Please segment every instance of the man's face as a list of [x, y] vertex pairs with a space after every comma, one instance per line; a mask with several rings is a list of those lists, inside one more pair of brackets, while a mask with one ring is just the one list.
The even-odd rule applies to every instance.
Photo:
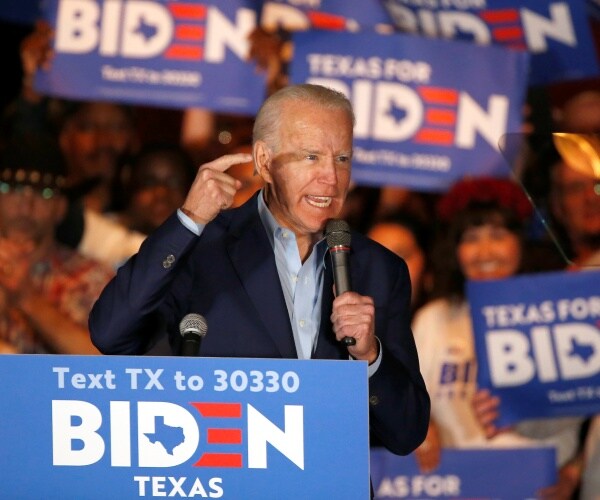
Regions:
[[119, 160], [126, 153], [131, 152], [136, 137], [129, 117], [124, 110], [115, 104], [107, 103], [90, 103], [83, 106], [69, 119], [60, 135], [60, 144], [69, 166], [69, 176], [74, 182], [99, 177], [105, 179], [112, 179], [116, 172]]
[[574, 240], [591, 239], [600, 235], [600, 194], [596, 191], [597, 182], [594, 178], [567, 166], [566, 164], [561, 162], [555, 169], [555, 191], [553, 199], [553, 211], [555, 215], [564, 226]]
[[44, 197], [40, 191], [27, 186], [12, 188], [7, 192], [0, 194], [0, 225], [2, 236], [21, 243], [30, 242], [36, 247], [43, 242], [53, 238], [56, 225], [61, 219], [64, 213], [64, 198], [55, 194], [50, 197]]
[[317, 234], [322, 230], [328, 219], [337, 217], [340, 212], [348, 190], [351, 171], [352, 141], [352, 123], [350, 117], [342, 110], [324, 109], [314, 104], [300, 103], [286, 103], [278, 139], [278, 148], [272, 152], [270, 160], [262, 163], [259, 157], [257, 162], [260, 174], [269, 186], [269, 197], [267, 201], [270, 209], [279, 224], [292, 230], [297, 237]]
[[131, 222], [135, 228], [143, 232], [148, 233], [152, 231], [166, 220], [168, 216], [183, 204], [190, 183], [182, 166], [169, 160], [168, 156], [157, 155], [152, 159], [147, 161], [145, 167], [137, 174], [135, 191], [131, 193], [131, 200], [128, 209], [129, 215], [133, 218]]

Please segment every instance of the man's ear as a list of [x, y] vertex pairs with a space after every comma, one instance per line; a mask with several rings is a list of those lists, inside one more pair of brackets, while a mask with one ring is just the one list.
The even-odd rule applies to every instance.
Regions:
[[271, 168], [272, 166], [272, 156], [271, 151], [267, 144], [261, 140], [257, 140], [253, 146], [253, 155], [256, 172], [263, 180], [267, 184], [272, 182]]

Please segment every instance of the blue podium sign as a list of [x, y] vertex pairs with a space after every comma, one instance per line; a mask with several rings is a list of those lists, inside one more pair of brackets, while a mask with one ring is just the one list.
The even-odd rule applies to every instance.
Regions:
[[0, 357], [1, 398], [4, 406], [0, 416], [0, 440], [2, 447], [0, 498], [121, 499], [165, 496], [179, 498], [267, 499], [322, 498], [364, 499], [369, 497], [369, 470], [367, 365], [363, 362], [250, 359], [105, 356], [7, 355]]

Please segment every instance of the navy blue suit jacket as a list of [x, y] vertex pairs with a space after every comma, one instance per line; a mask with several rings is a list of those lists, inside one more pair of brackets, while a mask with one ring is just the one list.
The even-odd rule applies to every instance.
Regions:
[[[148, 349], [149, 335], [157, 323], [166, 323], [173, 353], [179, 352], [179, 322], [187, 313], [199, 313], [207, 319], [208, 333], [202, 341], [200, 356], [231, 357], [297, 358], [291, 325], [278, 275], [273, 251], [257, 211], [257, 196], [239, 208], [223, 212], [198, 237], [182, 225], [175, 214], [145, 240], [139, 252], [126, 263], [104, 290], [91, 312], [89, 324], [93, 342], [105, 354], [142, 354]], [[370, 425], [372, 434], [391, 451], [400, 454], [408, 454], [424, 440], [429, 422], [429, 399], [419, 368], [417, 354], [410, 327], [410, 280], [405, 262], [378, 244], [357, 233], [353, 233], [350, 260], [352, 290], [374, 298], [376, 327], [375, 331], [382, 344], [382, 363], [369, 380]], [[349, 360], [349, 355], [345, 347], [335, 339], [329, 319], [333, 300], [332, 274], [329, 266], [325, 272], [321, 324], [314, 358]]]

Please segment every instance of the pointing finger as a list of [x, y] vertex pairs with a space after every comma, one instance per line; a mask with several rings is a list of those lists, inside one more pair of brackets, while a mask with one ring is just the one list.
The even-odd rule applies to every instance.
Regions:
[[246, 163], [252, 161], [252, 155], [248, 153], [239, 153], [233, 154], [225, 155], [214, 160], [208, 163], [204, 164], [200, 167], [201, 170], [207, 168], [219, 171], [224, 172], [228, 169], [233, 165], [237, 164]]

